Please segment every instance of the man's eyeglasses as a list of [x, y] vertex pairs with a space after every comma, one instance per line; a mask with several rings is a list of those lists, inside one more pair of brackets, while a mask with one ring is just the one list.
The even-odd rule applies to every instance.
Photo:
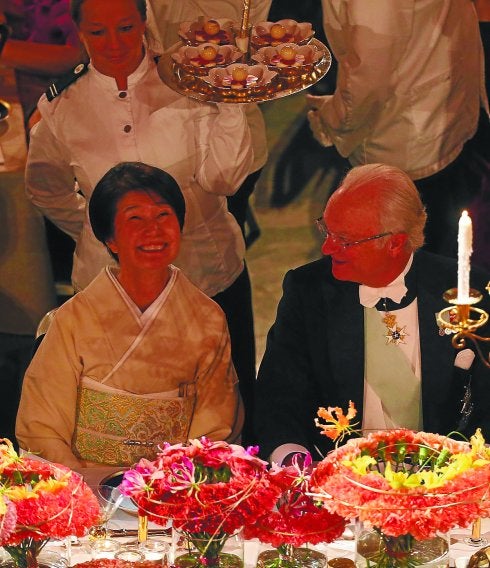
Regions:
[[392, 232], [386, 232], [368, 237], [359, 240], [353, 241], [345, 241], [340, 237], [328, 231], [323, 218], [322, 217], [315, 220], [315, 224], [320, 233], [325, 240], [330, 239], [331, 243], [343, 249], [366, 242], [384, 237], [392, 234]]

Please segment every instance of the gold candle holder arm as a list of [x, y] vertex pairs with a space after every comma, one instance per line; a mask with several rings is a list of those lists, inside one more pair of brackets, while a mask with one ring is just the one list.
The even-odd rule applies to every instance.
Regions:
[[248, 33], [249, 28], [250, 14], [251, 0], [244, 0], [243, 5], [242, 19], [241, 23], [240, 32], [241, 37], [245, 37]]
[[[489, 321], [489, 316], [487, 312], [480, 308], [475, 307], [474, 304], [478, 303], [484, 297], [478, 290], [471, 289], [469, 295], [469, 303], [458, 304], [458, 298], [457, 289], [453, 288], [445, 292], [443, 297], [451, 306], [440, 311], [437, 315], [437, 322], [440, 328], [453, 333], [452, 344], [455, 349], [461, 349], [465, 347], [468, 339], [472, 342], [479, 357], [486, 367], [490, 369], [490, 356], [485, 357], [481, 349], [480, 342], [490, 342], [490, 337], [484, 337], [474, 332]], [[490, 289], [490, 282], [486, 287]]]

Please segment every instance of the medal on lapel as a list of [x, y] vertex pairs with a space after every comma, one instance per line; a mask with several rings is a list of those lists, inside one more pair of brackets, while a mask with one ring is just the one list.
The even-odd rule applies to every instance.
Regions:
[[406, 331], [406, 326], [399, 326], [397, 323], [396, 316], [388, 311], [386, 307], [386, 298], [384, 301], [385, 314], [382, 320], [386, 327], [386, 332], [385, 336], [387, 345], [391, 343], [397, 345], [401, 343], [405, 343], [405, 338], [409, 335]]

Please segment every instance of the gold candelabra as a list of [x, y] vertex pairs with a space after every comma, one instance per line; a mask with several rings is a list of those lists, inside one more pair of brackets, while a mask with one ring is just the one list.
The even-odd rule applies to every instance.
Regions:
[[[490, 337], [484, 337], [474, 332], [487, 323], [489, 316], [487, 312], [480, 308], [473, 306], [482, 300], [483, 294], [474, 289], [470, 289], [466, 303], [460, 303], [458, 296], [458, 288], [453, 288], [443, 293], [443, 299], [452, 305], [440, 311], [437, 315], [437, 322], [440, 328], [450, 333], [454, 334], [452, 338], [452, 345], [457, 349], [465, 348], [467, 340], [472, 341], [481, 360], [487, 368], [490, 368], [490, 356], [485, 356], [482, 351], [479, 342], [490, 342]], [[481, 547], [486, 545], [487, 541], [481, 534], [481, 519], [477, 519], [472, 526], [471, 536], [464, 541], [471, 546]], [[490, 281], [485, 288], [490, 294]]]
[[[484, 356], [479, 342], [490, 342], [490, 337], [484, 337], [474, 332], [487, 323], [489, 316], [487, 312], [480, 308], [474, 306], [483, 299], [483, 294], [474, 289], [470, 289], [468, 298], [464, 303], [460, 303], [458, 296], [458, 288], [453, 288], [444, 292], [443, 299], [452, 305], [440, 311], [437, 315], [437, 322], [440, 328], [445, 330], [448, 333], [453, 333], [452, 344], [456, 349], [461, 349], [465, 347], [468, 339], [472, 342], [482, 362], [490, 369], [490, 356]], [[486, 285], [486, 289], [490, 294], [490, 282]]]

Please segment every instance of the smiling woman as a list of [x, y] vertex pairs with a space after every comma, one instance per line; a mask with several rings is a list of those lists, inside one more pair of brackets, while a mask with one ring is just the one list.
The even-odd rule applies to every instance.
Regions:
[[146, 9], [145, 3], [128, 0], [118, 0], [122, 6], [122, 10], [114, 10], [113, 2], [100, 2], [100, 0], [79, 0], [72, 5], [72, 14], [80, 30], [80, 37], [95, 68], [104, 75], [115, 78], [118, 88], [122, 90], [127, 89], [127, 78], [137, 69], [144, 57], [144, 53], [141, 39], [145, 31]]
[[241, 389], [251, 407], [255, 369], [252, 305], [248, 275], [244, 269], [245, 244], [239, 225], [227, 208], [227, 197], [235, 193], [249, 173], [254, 159], [244, 105], [210, 104], [188, 98], [170, 89], [160, 78], [157, 68], [155, 46], [145, 35], [146, 17], [146, 0], [73, 0], [71, 11], [81, 39], [90, 55], [89, 65], [77, 70], [64, 82], [52, 85], [49, 96], [42, 96], [38, 105], [42, 118], [31, 131], [26, 177], [26, 191], [33, 204], [76, 242], [71, 283], [77, 292], [84, 289], [106, 265], [115, 263], [108, 247], [94, 236], [86, 210], [96, 185], [105, 173], [119, 162], [137, 160], [163, 169], [175, 179], [182, 190], [187, 208], [178, 257], [173, 261], [196, 286], [223, 307], [231, 330], [235, 363], [240, 377]]
[[114, 166], [97, 184], [90, 203], [89, 215], [96, 236], [120, 262], [118, 268], [108, 267], [85, 289], [76, 295], [59, 309], [25, 376], [17, 423], [17, 437], [22, 448], [36, 452], [46, 459], [66, 464], [76, 469], [98, 465], [129, 466], [142, 457], [152, 458], [163, 442], [176, 443], [204, 435], [214, 440], [236, 440], [243, 421], [241, 403], [230, 353], [230, 342], [224, 314], [218, 306], [195, 287], [172, 262], [179, 252], [180, 233], [184, 225], [185, 203], [178, 184], [164, 171], [141, 163], [129, 162]]
[[89, 212], [92, 228], [97, 239], [107, 246], [110, 254], [119, 262], [118, 280], [141, 310], [146, 309], [160, 293], [167, 283], [171, 272], [169, 266], [176, 258], [179, 252], [181, 240], [181, 232], [184, 226], [185, 204], [181, 191], [174, 179], [164, 171], [139, 163], [125, 163], [111, 169], [98, 183], [90, 201]]

